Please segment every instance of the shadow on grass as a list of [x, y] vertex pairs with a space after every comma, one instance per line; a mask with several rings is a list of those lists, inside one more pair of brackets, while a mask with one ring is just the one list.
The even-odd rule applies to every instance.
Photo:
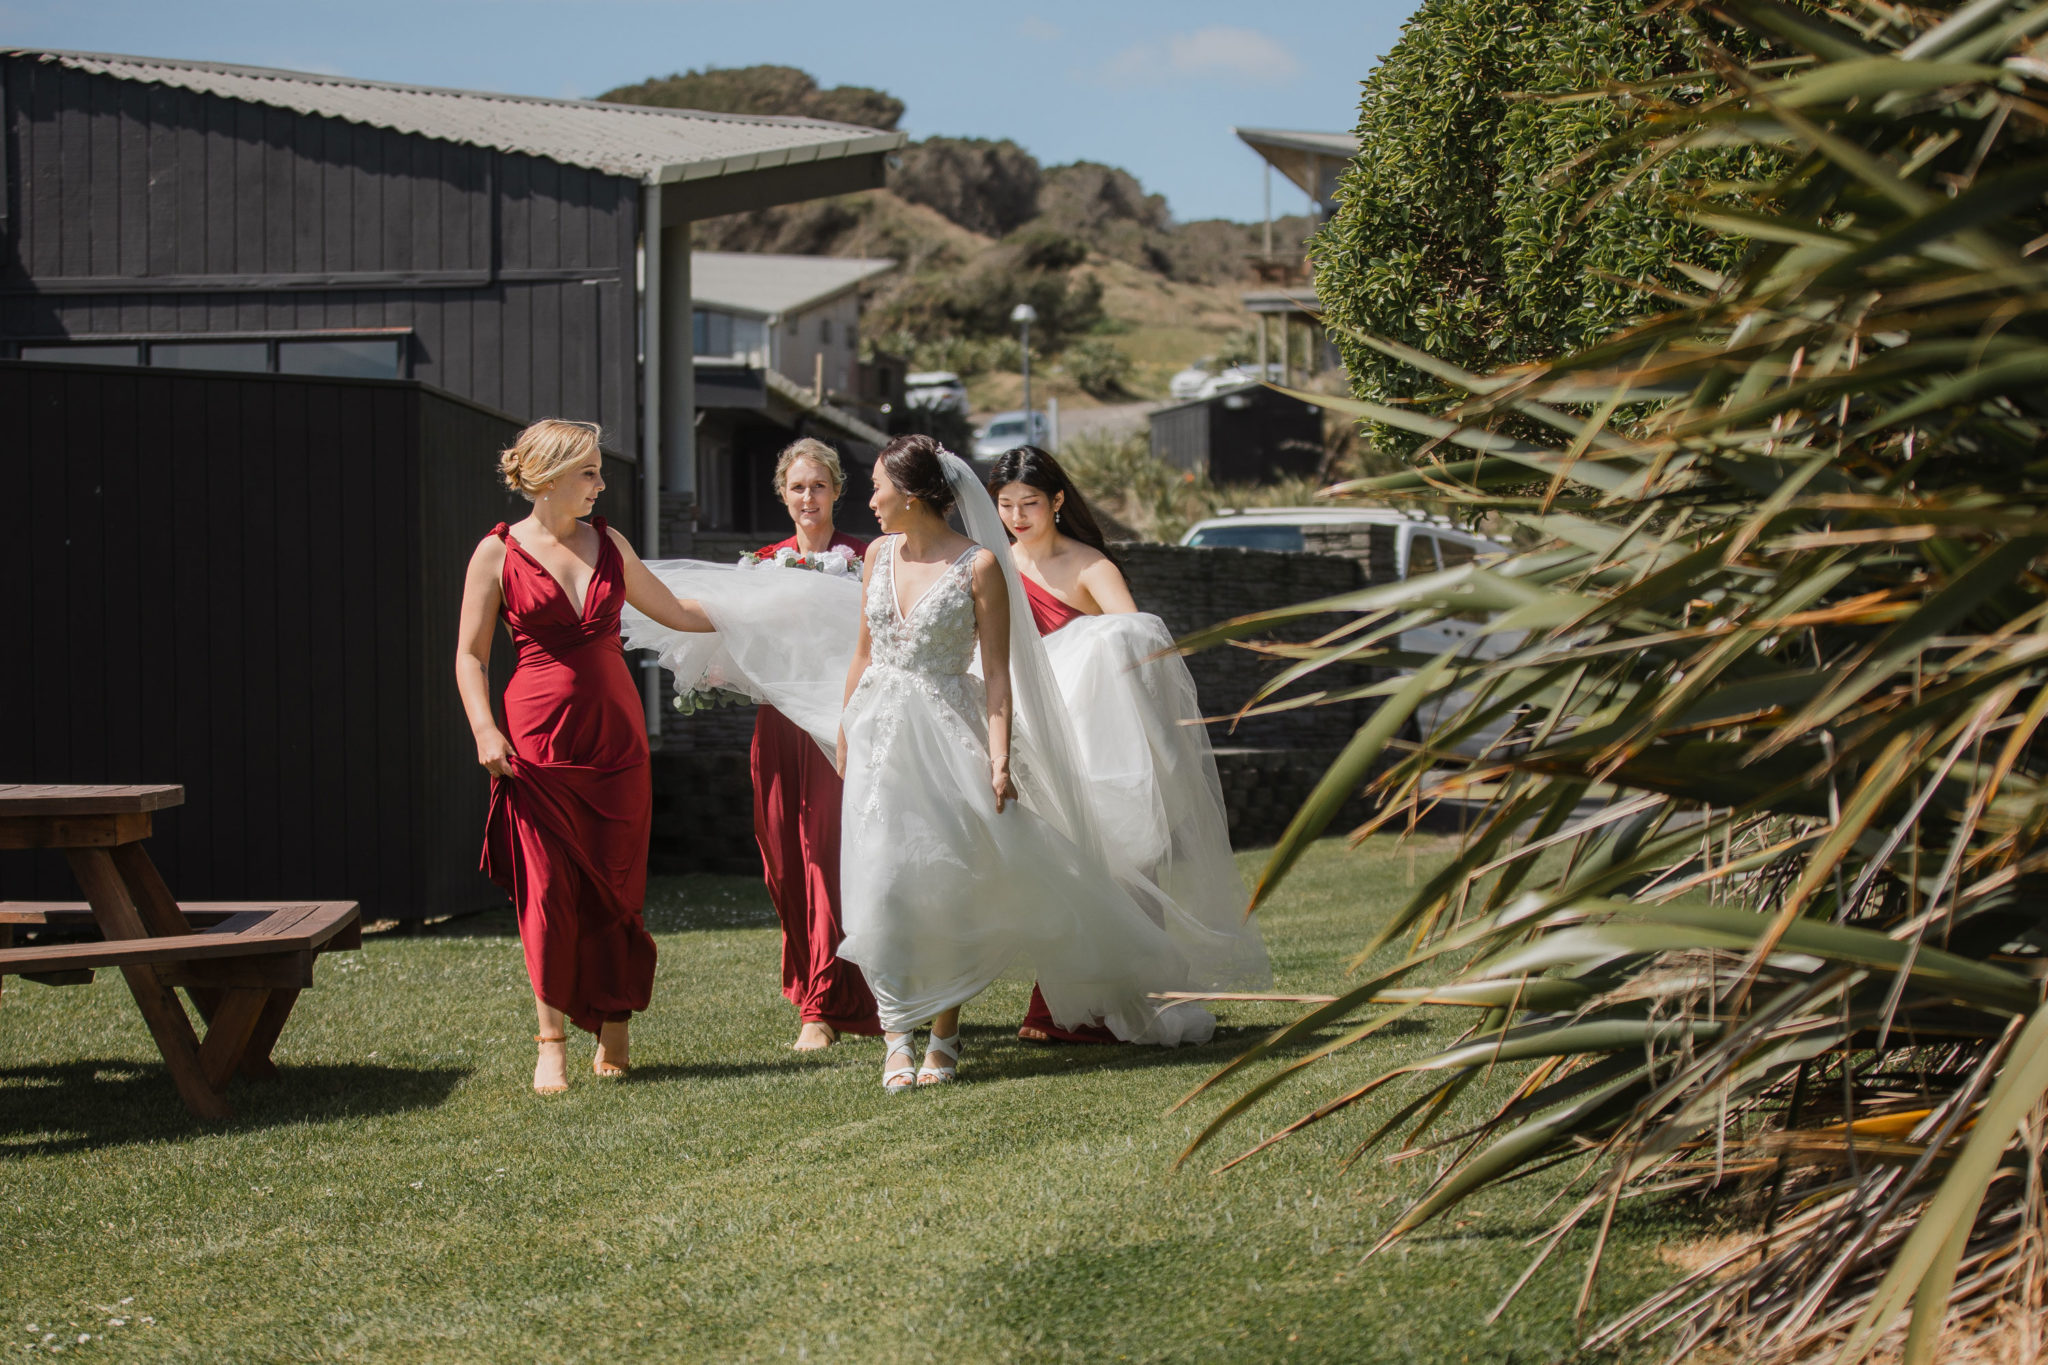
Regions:
[[200, 1120], [189, 1114], [163, 1066], [129, 1059], [89, 1059], [50, 1065], [0, 1068], [0, 1161], [100, 1149], [104, 1147], [439, 1108], [471, 1067], [405, 1068], [358, 1064], [285, 1066], [276, 1081], [232, 1083], [227, 1094], [235, 1115], [222, 1123]]

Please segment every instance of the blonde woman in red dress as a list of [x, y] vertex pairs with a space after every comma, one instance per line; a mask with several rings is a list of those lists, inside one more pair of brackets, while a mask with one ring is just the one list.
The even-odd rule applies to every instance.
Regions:
[[[841, 920], [839, 870], [842, 782], [830, 758], [809, 735], [770, 704], [758, 708], [751, 753], [756, 831], [767, 885], [784, 931], [781, 965], [784, 994], [800, 1011], [801, 1027], [795, 1050], [815, 1050], [832, 1046], [842, 1034], [880, 1034], [875, 1001], [860, 970], [836, 956], [844, 933]], [[792, 518], [794, 534], [755, 553], [767, 559], [784, 549], [812, 557], [832, 548], [847, 551], [857, 563], [867, 553], [867, 541], [836, 532], [833, 512], [846, 481], [837, 454], [824, 442], [807, 438], [791, 444], [780, 454], [774, 476], [774, 491]]]
[[[599, 1038], [592, 1070], [600, 1076], [624, 1077], [629, 1065], [629, 1019], [650, 1000], [656, 948], [642, 921], [651, 812], [650, 770], [642, 700], [621, 648], [619, 621], [626, 603], [675, 630], [700, 629], [704, 618], [655, 580], [623, 536], [591, 513], [605, 486], [596, 426], [547, 418], [526, 428], [499, 462], [506, 485], [531, 501], [533, 512], [512, 526], [501, 523], [476, 548], [467, 571], [455, 665], [458, 688], [476, 741], [478, 761], [493, 777], [482, 868], [513, 900], [539, 1022], [534, 1091], [551, 1094], [567, 1088], [565, 1020]], [[488, 675], [493, 638], [501, 625], [517, 651], [517, 665], [504, 693], [503, 726], [493, 708]]]

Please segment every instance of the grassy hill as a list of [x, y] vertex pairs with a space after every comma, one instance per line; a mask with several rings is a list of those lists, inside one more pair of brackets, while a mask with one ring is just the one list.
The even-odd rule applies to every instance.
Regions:
[[[1260, 228], [1221, 220], [1175, 223], [1164, 202], [1123, 169], [1086, 161], [1047, 168], [1010, 141], [933, 137], [911, 144], [893, 161], [888, 188], [703, 221], [694, 226], [699, 249], [890, 257], [902, 267], [871, 286], [864, 323], [867, 345], [907, 356], [919, 368], [952, 369], [967, 375], [978, 410], [1014, 405], [1020, 388], [1015, 332], [1006, 319], [1015, 302], [1032, 301], [1042, 321], [1034, 330], [1034, 389], [1076, 406], [1164, 396], [1170, 375], [1199, 357], [1243, 355], [1249, 345], [1248, 318], [1238, 303], [1247, 257], [1258, 247]], [[733, 112], [808, 115], [893, 129], [903, 112], [901, 100], [867, 87], [820, 88], [806, 73], [785, 66], [690, 71], [606, 91], [599, 99]], [[1275, 240], [1299, 242], [1310, 225], [1299, 217], [1276, 221]]]

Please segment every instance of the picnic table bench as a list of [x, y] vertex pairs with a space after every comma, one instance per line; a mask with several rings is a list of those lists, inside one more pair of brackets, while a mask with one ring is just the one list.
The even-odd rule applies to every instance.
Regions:
[[[355, 902], [177, 903], [144, 850], [154, 812], [183, 802], [180, 786], [67, 786], [0, 783], [0, 849], [48, 848], [62, 850], [85, 897], [84, 902], [0, 902], [0, 979], [12, 974], [53, 986], [90, 982], [98, 968], [120, 969], [183, 1100], [201, 1118], [226, 1118], [231, 1112], [224, 1092], [230, 1078], [266, 1079], [277, 1074], [269, 1056], [301, 990], [311, 985], [313, 958], [323, 951], [360, 947], [360, 917]], [[98, 928], [101, 940], [14, 946], [15, 932], [21, 928]], [[202, 1042], [176, 993], [184, 988], [208, 1026]]]

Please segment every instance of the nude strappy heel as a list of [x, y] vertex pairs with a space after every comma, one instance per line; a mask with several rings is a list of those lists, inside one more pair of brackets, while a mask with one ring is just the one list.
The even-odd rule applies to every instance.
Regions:
[[[536, 1077], [533, 1087], [536, 1094], [548, 1094], [561, 1093], [568, 1088], [566, 1081], [566, 1052], [563, 1064], [564, 1082], [559, 1085], [542, 1085], [538, 1078], [539, 1067], [537, 1062]], [[555, 1035], [535, 1034], [536, 1044], [545, 1045], [550, 1043], [566, 1045], [566, 1035]]]
[[599, 1045], [593, 1059], [593, 1073], [597, 1076], [616, 1079], [626, 1077], [630, 1071], [630, 1062], [613, 1061], [603, 1041], [602, 1030], [599, 1035]]

